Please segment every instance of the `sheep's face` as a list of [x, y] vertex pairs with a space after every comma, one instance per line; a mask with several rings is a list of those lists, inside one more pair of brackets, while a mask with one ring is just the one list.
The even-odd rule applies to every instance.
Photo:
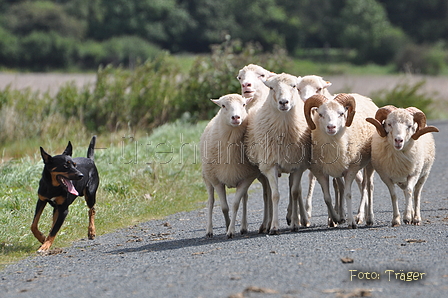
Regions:
[[239, 71], [237, 78], [241, 85], [242, 91], [242, 95], [247, 98], [253, 97], [261, 89], [266, 89], [266, 87], [263, 83], [265, 80], [274, 75], [275, 74], [267, 70], [260, 66], [252, 64], [249, 64]]
[[221, 107], [220, 113], [222, 118], [223, 117], [228, 125], [235, 127], [241, 125], [247, 116], [246, 105], [252, 98], [247, 99], [242, 96], [238, 94], [231, 94], [220, 97], [218, 100], [211, 99], [214, 103]]
[[299, 78], [299, 82], [297, 86], [298, 91], [300, 96], [303, 101], [305, 101], [310, 97], [317, 94], [324, 95], [325, 88], [327, 88], [332, 85], [331, 82], [323, 80], [323, 78], [318, 76], [312, 75], [308, 75], [310, 76], [305, 76], [301, 78]]
[[407, 145], [412, 136], [416, 131], [418, 127], [418, 124], [414, 122], [413, 117], [409, 112], [403, 109], [397, 109], [389, 114], [384, 122], [384, 127], [387, 134], [387, 139], [390, 145], [392, 145], [395, 149], [399, 151], [404, 149]]
[[281, 112], [287, 112], [292, 109], [295, 105], [295, 101], [298, 96], [297, 89], [298, 78], [294, 76], [286, 74], [279, 74], [265, 81], [265, 85], [269, 87], [272, 100], [273, 100], [272, 104]]
[[317, 114], [316, 123], [320, 130], [328, 135], [333, 136], [344, 130], [346, 122], [347, 116], [347, 111], [342, 105], [337, 102], [333, 100], [329, 100], [321, 105], [313, 112]]

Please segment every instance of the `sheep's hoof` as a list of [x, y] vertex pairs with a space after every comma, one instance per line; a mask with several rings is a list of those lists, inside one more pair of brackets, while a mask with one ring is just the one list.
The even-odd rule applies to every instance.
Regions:
[[414, 225], [419, 226], [420, 226], [420, 219], [414, 219], [412, 222]]
[[341, 224], [342, 224], [346, 222], [346, 219], [344, 218], [342, 218], [336, 223]]
[[407, 219], [405, 219], [403, 220], [404, 224], [406, 224], [407, 225], [411, 223], [411, 221]]
[[266, 229], [265, 226], [263, 224], [259, 227], [258, 232], [260, 234], [264, 234], [268, 233], [267, 227]]
[[374, 223], [373, 220], [367, 220], [366, 222], [366, 226], [373, 226]]
[[354, 223], [350, 224], [348, 226], [349, 229], [357, 229], [357, 225]]
[[329, 218], [328, 221], [328, 227], [334, 228], [332, 227], [337, 227], [338, 224], [337, 223], [333, 221]]
[[310, 221], [308, 220], [303, 220], [302, 222], [301, 220], [301, 225], [304, 227], [309, 227], [310, 225]]
[[240, 231], [241, 235], [247, 234], [248, 232], [248, 230], [246, 229], [241, 229]]
[[298, 232], [299, 231], [299, 227], [294, 225], [294, 226], [291, 227], [291, 232]]
[[275, 229], [271, 229], [269, 233], [271, 235], [279, 235], [280, 234], [278, 230], [279, 229], [273, 228]]
[[213, 236], [213, 232], [210, 232], [206, 234], [207, 239], [208, 238], [212, 238]]
[[233, 238], [233, 233], [227, 233], [227, 238], [229, 239]]
[[358, 224], [359, 225], [363, 223], [363, 220], [364, 216], [361, 216], [359, 215], [355, 217], [355, 221], [357, 225]]
[[286, 216], [287, 225], [291, 225], [291, 219], [287, 217]]
[[397, 227], [401, 225], [402, 224], [398, 221], [399, 222], [392, 221], [392, 225], [390, 226], [395, 227]]

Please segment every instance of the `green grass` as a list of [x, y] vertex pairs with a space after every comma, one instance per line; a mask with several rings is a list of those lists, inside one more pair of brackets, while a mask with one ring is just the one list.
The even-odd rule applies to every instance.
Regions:
[[[181, 211], [188, 211], [203, 207], [207, 197], [201, 174], [201, 167], [199, 151], [199, 138], [205, 126], [205, 121], [195, 125], [179, 122], [164, 125], [154, 130], [150, 136], [106, 135], [99, 135], [96, 146], [95, 159], [100, 175], [100, 186], [97, 194], [96, 217], [97, 236], [102, 234], [147, 220], [158, 218]], [[0, 165], [2, 180], [0, 187], [0, 221], [2, 228], [0, 232], [0, 266], [35, 253], [40, 244], [29, 231], [37, 198], [37, 189], [43, 166], [37, 147], [36, 153], [19, 159], [13, 159]], [[68, 246], [75, 240], [87, 237], [88, 211], [84, 200], [81, 196], [70, 207], [68, 216], [56, 238], [52, 248]], [[40, 221], [40, 230], [47, 234], [50, 228], [52, 207], [47, 206]], [[74, 150], [73, 156], [85, 156], [90, 136], [82, 142], [73, 142]], [[66, 144], [44, 146], [51, 155], [60, 154]]]

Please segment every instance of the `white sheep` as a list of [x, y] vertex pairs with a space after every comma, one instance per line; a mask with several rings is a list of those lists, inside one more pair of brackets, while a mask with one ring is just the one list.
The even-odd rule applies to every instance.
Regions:
[[[264, 103], [269, 93], [269, 88], [263, 83], [269, 78], [275, 75], [275, 73], [271, 72], [256, 64], [249, 64], [240, 69], [237, 76], [238, 81], [240, 82], [242, 95], [247, 98], [252, 98], [250, 102], [247, 104], [246, 109], [248, 112], [248, 121], [250, 122], [258, 110]], [[259, 233], [264, 233], [269, 229], [271, 222], [272, 205], [269, 182], [263, 174], [258, 179], [262, 185], [263, 189], [264, 212], [263, 221], [259, 228]]]
[[422, 188], [430, 172], [435, 156], [435, 145], [433, 136], [428, 132], [438, 132], [437, 128], [433, 126], [426, 126], [426, 117], [424, 113], [415, 107], [405, 109], [397, 108], [390, 105], [380, 108], [377, 112], [374, 118], [365, 119], [377, 128], [378, 134], [373, 135], [372, 144], [372, 163], [374, 168], [378, 173], [381, 179], [388, 187], [391, 197], [393, 209], [393, 215], [392, 226], [399, 226], [401, 223], [400, 214], [394, 185], [396, 184], [403, 190], [406, 204], [404, 215], [404, 223], [419, 225], [421, 221], [420, 206], [420, 200]]
[[[317, 94], [323, 95], [328, 98], [332, 98], [333, 96], [328, 90], [332, 83], [323, 79], [321, 76], [313, 75], [307, 75], [299, 78], [299, 83], [297, 86], [301, 99], [305, 102], [310, 97]], [[344, 189], [344, 183], [342, 178], [336, 178], [333, 181], [335, 192], [335, 206], [336, 210], [343, 210], [342, 198]], [[316, 179], [310, 170], [309, 177], [309, 183], [308, 192], [306, 200], [306, 209], [309, 218], [311, 218], [312, 206], [312, 197], [314, 190]], [[362, 190], [362, 175], [359, 171], [355, 179], [361, 192]], [[358, 224], [362, 221], [364, 210], [364, 205], [360, 205], [359, 212], [357, 218]]]
[[303, 101], [306, 101], [310, 97], [314, 95], [319, 94], [324, 96], [328, 98], [333, 97], [330, 93], [327, 88], [331, 86], [332, 83], [323, 79], [322, 77], [314, 75], [308, 75], [300, 78], [299, 83], [297, 87], [300, 96]]
[[[236, 217], [240, 202], [243, 197], [243, 214], [241, 228], [241, 234], [247, 233], [247, 220], [246, 216], [247, 192], [250, 185], [260, 174], [257, 167], [249, 163], [244, 153], [244, 136], [247, 126], [247, 113], [245, 107], [250, 100], [245, 98], [238, 94], [229, 94], [212, 101], [216, 104], [221, 107], [216, 116], [207, 125], [200, 139], [201, 149], [203, 179], [205, 183], [208, 193], [208, 219], [206, 231], [206, 236], [213, 237], [212, 214], [214, 203], [214, 191], [215, 189], [219, 197], [223, 214], [226, 222], [227, 235], [230, 239], [234, 235]], [[236, 188], [233, 210], [232, 221], [230, 221], [225, 186], [232, 188]]]
[[263, 105], [249, 122], [246, 137], [246, 154], [251, 162], [258, 165], [261, 172], [267, 177], [271, 190], [273, 210], [270, 234], [277, 234], [279, 229], [278, 212], [278, 205], [280, 196], [278, 186], [278, 178], [280, 173], [290, 173], [290, 190], [292, 205], [291, 226], [292, 230], [297, 230], [299, 225], [297, 202], [300, 210], [300, 218], [302, 226], [309, 226], [309, 222], [303, 205], [300, 184], [302, 174], [309, 167], [310, 149], [310, 135], [303, 113], [304, 102], [299, 98], [297, 90], [298, 78], [294, 76], [282, 73], [268, 79], [264, 82], [270, 89], [268, 97]]
[[[322, 77], [314, 75], [306, 75], [308, 76], [299, 77], [299, 82], [297, 86], [300, 98], [305, 102], [308, 98], [314, 95], [319, 94], [323, 95], [329, 98], [333, 96], [330, 93], [327, 88], [331, 86], [331, 82], [324, 80]], [[309, 178], [308, 193], [305, 202], [306, 202], [305, 207], [307, 212], [308, 218], [311, 218], [312, 208], [312, 197], [314, 190], [316, 179], [310, 170], [308, 177]], [[288, 209], [288, 213], [290, 212]]]
[[[373, 188], [373, 169], [370, 164], [371, 154], [371, 140], [375, 130], [366, 125], [365, 118], [375, 115], [378, 108], [370, 99], [358, 94], [340, 94], [331, 99], [321, 95], [315, 95], [307, 99], [304, 110], [307, 123], [312, 132], [312, 147], [311, 170], [319, 182], [322, 188], [329, 215], [329, 226], [336, 226], [344, 215], [343, 209], [337, 214], [332, 206], [329, 188], [329, 177], [344, 177], [344, 196], [347, 206], [347, 218], [349, 228], [356, 228], [351, 205], [351, 185], [359, 170], [366, 168], [366, 173], [364, 177], [364, 182], [368, 191], [369, 203], [371, 203]], [[367, 221], [370, 225], [373, 220], [372, 204], [370, 204]]]

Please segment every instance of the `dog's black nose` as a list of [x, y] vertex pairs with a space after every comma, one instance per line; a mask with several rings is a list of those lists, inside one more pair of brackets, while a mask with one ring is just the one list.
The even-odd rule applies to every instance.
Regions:
[[79, 173], [78, 176], [78, 178], [82, 179], [84, 176], [82, 173]]

